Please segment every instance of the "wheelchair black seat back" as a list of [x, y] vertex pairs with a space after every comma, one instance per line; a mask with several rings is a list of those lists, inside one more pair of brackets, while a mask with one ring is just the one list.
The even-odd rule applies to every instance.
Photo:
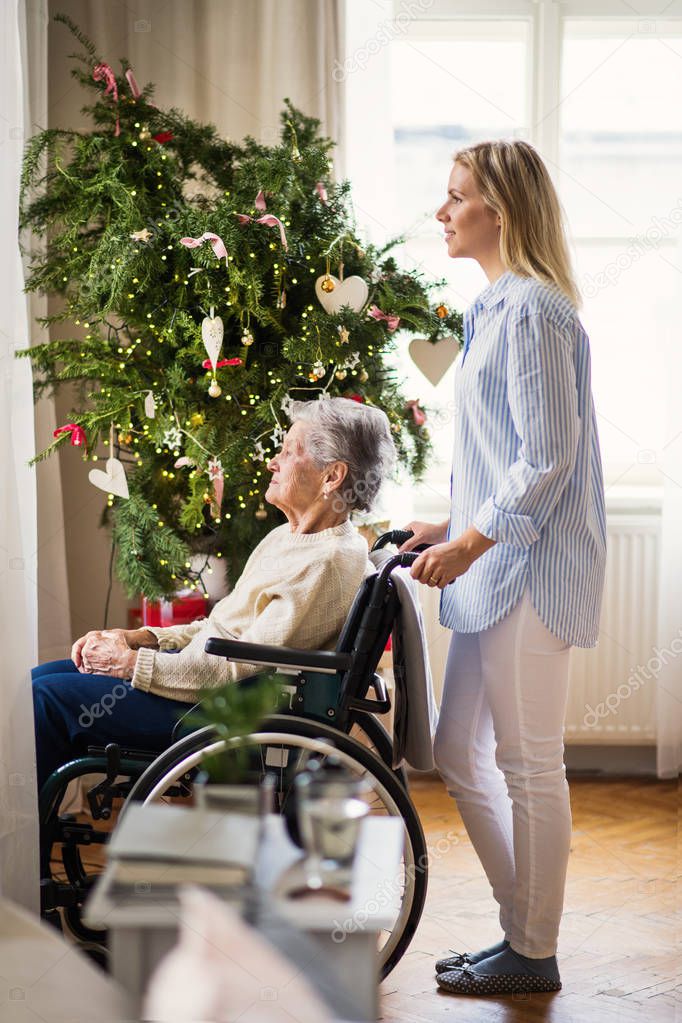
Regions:
[[[371, 811], [403, 817], [405, 839], [401, 877], [396, 884], [396, 919], [380, 950], [381, 973], [385, 976], [401, 957], [413, 935], [422, 912], [426, 892], [428, 860], [423, 831], [408, 792], [404, 769], [392, 769], [392, 740], [376, 716], [390, 711], [391, 704], [384, 680], [375, 670], [398, 618], [399, 600], [390, 575], [394, 568], [411, 564], [417, 554], [398, 554], [388, 558], [379, 570], [362, 580], [334, 651], [316, 651], [255, 645], [234, 640], [208, 639], [206, 653], [281, 671], [292, 679], [286, 687], [286, 704], [263, 722], [258, 732], [249, 737], [248, 781], [258, 782], [265, 773], [275, 774], [277, 807], [284, 815], [290, 812], [294, 778], [311, 753], [335, 752], [356, 775], [368, 778], [375, 794]], [[104, 843], [108, 834], [95, 826], [95, 821], [110, 818], [116, 802], [124, 801], [122, 813], [131, 802], [191, 799], [193, 781], [206, 755], [227, 747], [211, 726], [192, 729], [191, 710], [179, 724], [186, 733], [161, 754], [122, 749], [112, 743], [106, 750], [94, 748], [55, 771], [41, 791], [40, 802], [43, 876], [41, 880], [43, 913], [54, 920], [59, 910], [75, 938], [105, 955], [106, 935], [84, 926], [81, 908], [95, 879], [84, 866], [81, 847]], [[88, 797], [93, 823], [60, 819], [59, 804], [69, 780], [97, 772], [105, 774], [104, 780], [91, 788]], [[403, 542], [411, 534], [396, 530], [379, 538], [373, 549]], [[61, 848], [63, 878], [56, 879], [50, 866], [50, 851], [55, 844]], [[252, 676], [242, 684], [254, 684]]]

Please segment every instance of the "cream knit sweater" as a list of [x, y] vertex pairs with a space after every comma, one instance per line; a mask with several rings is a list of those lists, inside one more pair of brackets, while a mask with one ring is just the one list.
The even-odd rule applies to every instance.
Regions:
[[272, 530], [254, 550], [232, 592], [216, 604], [209, 616], [186, 625], [167, 627], [145, 627], [158, 638], [159, 650], [145, 648], [139, 649], [132, 684], [135, 688], [172, 699], [188, 702], [197, 702], [199, 690], [239, 679], [260, 670], [257, 666], [233, 662], [205, 653], [204, 644], [209, 637], [240, 639], [245, 642], [310, 649], [330, 649], [334, 647], [355, 595], [364, 576], [372, 571], [366, 541], [347, 520], [340, 525], [310, 534], [295, 534], [288, 523]]

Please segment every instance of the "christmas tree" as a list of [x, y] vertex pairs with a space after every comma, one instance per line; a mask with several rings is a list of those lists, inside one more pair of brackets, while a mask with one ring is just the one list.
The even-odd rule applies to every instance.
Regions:
[[[415, 272], [401, 271], [387, 248], [361, 244], [352, 221], [348, 183], [334, 184], [329, 173], [332, 141], [319, 135], [319, 122], [285, 102], [280, 144], [267, 147], [248, 137], [240, 145], [219, 137], [215, 128], [154, 104], [151, 84], [140, 89], [126, 60], [118, 76], [67, 18], [60, 16], [83, 46], [72, 73], [92, 95], [89, 131], [44, 130], [28, 142], [23, 173], [22, 224], [46, 239], [43, 250], [31, 253], [27, 290], [61, 296], [60, 310], [44, 322], [64, 324], [63, 336], [20, 353], [33, 361], [36, 397], [68, 380], [77, 382], [78, 406], [35, 462], [68, 442], [81, 449], [83, 461], [97, 461], [97, 445], [109, 444], [106, 471], [100, 459], [89, 478], [108, 494], [101, 521], [112, 526], [118, 576], [130, 595], [169, 596], [183, 585], [203, 589], [202, 571], [212, 553], [224, 558], [229, 578], [235, 579], [253, 546], [282, 519], [262, 501], [268, 478], [265, 462], [276, 451], [286, 426], [289, 402], [341, 395], [381, 407], [390, 419], [401, 464], [416, 479], [422, 473], [430, 447], [422, 409], [403, 394], [388, 360], [398, 331], [407, 329], [435, 342], [445, 336], [461, 337], [461, 315], [429, 301], [432, 285]], [[191, 557], [205, 556], [190, 569]]]

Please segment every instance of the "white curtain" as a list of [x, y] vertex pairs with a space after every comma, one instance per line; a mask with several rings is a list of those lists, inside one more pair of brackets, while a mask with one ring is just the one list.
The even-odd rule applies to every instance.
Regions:
[[14, 359], [15, 350], [26, 347], [29, 341], [27, 306], [23, 292], [23, 272], [18, 243], [18, 197], [23, 143], [26, 127], [25, 111], [26, 83], [24, 52], [26, 13], [23, 0], [5, 0], [0, 7], [1, 31], [0, 98], [4, 139], [3, 158], [0, 162], [0, 236], [4, 239], [5, 259], [0, 284], [0, 343], [3, 349], [0, 364], [0, 510], [0, 619], [3, 631], [3, 668], [0, 689], [0, 885], [4, 894], [30, 909], [38, 909], [35, 769], [32, 738], [33, 728], [30, 686], [30, 669], [37, 659], [37, 588], [33, 567], [37, 546], [36, 473], [26, 465], [35, 451], [31, 370], [28, 361]]

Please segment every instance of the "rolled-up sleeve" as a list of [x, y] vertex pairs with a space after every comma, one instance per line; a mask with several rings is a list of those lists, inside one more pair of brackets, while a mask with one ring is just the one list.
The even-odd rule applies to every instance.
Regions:
[[494, 493], [487, 498], [475, 514], [472, 525], [491, 540], [526, 548], [538, 540], [544, 524], [558, 501], [574, 470], [580, 429], [576, 374], [570, 341], [553, 321], [541, 313], [530, 313], [515, 321], [508, 335], [507, 374], [507, 395], [513, 423], [520, 440], [517, 458], [510, 466]]

